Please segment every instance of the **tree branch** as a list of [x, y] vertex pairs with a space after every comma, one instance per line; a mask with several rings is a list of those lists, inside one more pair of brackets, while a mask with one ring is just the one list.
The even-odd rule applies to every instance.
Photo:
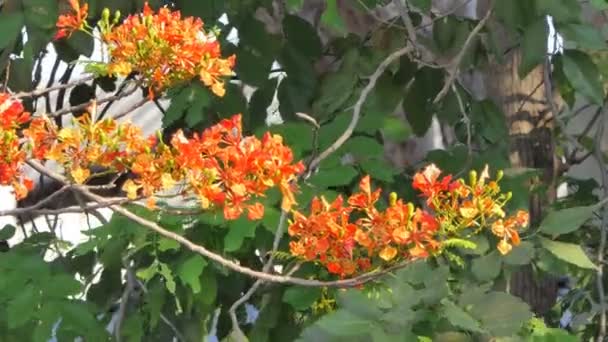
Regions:
[[490, 7], [485, 15], [478, 23], [471, 32], [465, 41], [462, 48], [456, 56], [448, 66], [447, 73], [448, 71], [448, 77], [443, 87], [437, 95], [433, 101], [433, 104], [440, 102], [447, 94], [450, 89], [453, 82], [454, 82], [459, 70], [461, 62], [474, 39], [484, 26], [489, 19], [493, 11], [493, 7], [491, 4]]
[[[211, 251], [202, 246], [196, 244], [182, 236], [174, 232], [165, 229], [154, 222], [145, 219], [117, 205], [108, 205], [113, 211], [124, 216], [132, 221], [141, 225], [167, 238], [174, 240], [190, 250], [203, 256], [229, 269], [256, 279], [261, 279], [268, 282], [296, 285], [310, 287], [337, 287], [344, 288], [357, 286], [376, 279], [386, 274], [409, 265], [412, 261], [407, 261], [382, 269], [369, 272], [356, 277], [346, 279], [331, 281], [323, 281], [312, 279], [308, 279], [270, 274], [254, 270], [243, 266], [231, 260], [226, 259], [222, 256]], [[30, 160], [26, 163], [37, 171], [63, 184], [69, 184], [68, 180], [60, 174], [48, 169], [36, 161]], [[106, 199], [93, 193], [84, 186], [77, 185], [73, 185], [77, 190], [90, 199], [105, 205]]]
[[318, 156], [311, 161], [308, 172], [310, 174], [322, 161], [328, 157], [343, 145], [350, 137], [353, 133], [357, 125], [360, 118], [363, 105], [371, 92], [375, 86], [376, 82], [390, 64], [402, 56], [409, 53], [413, 50], [413, 45], [409, 45], [392, 53], [379, 65], [375, 71], [369, 78], [369, 82], [363, 89], [354, 107], [352, 118], [347, 128], [338, 139]]

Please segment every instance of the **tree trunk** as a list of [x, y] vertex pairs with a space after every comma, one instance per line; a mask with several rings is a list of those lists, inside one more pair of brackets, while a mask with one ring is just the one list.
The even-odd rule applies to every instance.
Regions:
[[[544, 83], [544, 66], [539, 66], [530, 72], [525, 78], [521, 79], [518, 73], [522, 50], [515, 48], [506, 53], [501, 61], [491, 61], [486, 78], [486, 84], [489, 96], [502, 110], [506, 118], [510, 139], [510, 160], [513, 168], [534, 168], [542, 171], [542, 177], [535, 180], [548, 188], [543, 194], [531, 195], [529, 207], [531, 226], [538, 225], [542, 217], [543, 208], [555, 199], [556, 191], [556, 160], [551, 107], [548, 103]], [[509, 286], [511, 293], [521, 298], [530, 305], [535, 313], [541, 316], [545, 315], [555, 303], [557, 292], [557, 280], [551, 277], [538, 278], [533, 273], [531, 266], [522, 268], [511, 275]], [[500, 33], [498, 41], [504, 44], [501, 51], [506, 51], [509, 46], [514, 46], [512, 37], [495, 20], [490, 23], [492, 30]]]

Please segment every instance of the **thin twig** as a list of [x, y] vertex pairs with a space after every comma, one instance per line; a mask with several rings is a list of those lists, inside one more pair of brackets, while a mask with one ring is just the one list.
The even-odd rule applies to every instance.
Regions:
[[[241, 305], [248, 301], [254, 294], [257, 290], [265, 281], [259, 278], [243, 296], [233, 303], [229, 310], [229, 315], [232, 322], [233, 330], [240, 339], [245, 335], [240, 328], [239, 325], [236, 314], [236, 309]], [[285, 223], [287, 218], [287, 211], [282, 211], [274, 238], [272, 249], [268, 260], [262, 269], [262, 272], [267, 273], [270, 271], [274, 263], [275, 253], [278, 249], [284, 230]]]
[[[178, 341], [182, 341], [185, 342], [186, 340], [183, 335], [171, 321], [161, 312], [162, 313], [159, 313], [160, 318], [173, 332]], [[142, 281], [138, 279], [134, 276], [134, 280], [135, 279], [137, 284], [145, 294], [148, 294], [149, 292], [145, 285]], [[133, 274], [133, 272], [132, 268], [128, 268], [126, 273], [130, 273]]]
[[403, 3], [402, 0], [393, 0], [393, 3], [397, 9], [402, 20], [405, 26], [408, 37], [408, 39], [415, 49], [417, 49], [417, 43], [416, 30], [409, 15], [409, 11], [406, 4]]
[[28, 92], [20, 92], [11, 96], [16, 99], [30, 97], [38, 97], [47, 93], [54, 91], [70, 88], [80, 84], [85, 83], [95, 78], [95, 76], [92, 75], [67, 83], [35, 90]]
[[[597, 254], [597, 262], [598, 260], [596, 283], [601, 311], [600, 312], [597, 340], [599, 342], [605, 341], [607, 320], [606, 313], [606, 304], [605, 300], [606, 296], [604, 286], [604, 257], [607, 239], [608, 217], [608, 209], [604, 204], [600, 230], [600, 239]], [[604, 162], [601, 148], [601, 144], [603, 136], [606, 114], [602, 115], [596, 132], [594, 154], [596, 161], [601, 172], [603, 195], [604, 199], [608, 199], [608, 171]]]
[[145, 97], [130, 107], [117, 114], [113, 116], [113, 119], [117, 120], [125, 116], [144, 105], [144, 104], [148, 102], [148, 99], [149, 98]]
[[100, 104], [112, 101], [129, 96], [139, 89], [136, 85], [135, 87], [121, 94], [113, 95], [96, 100], [92, 100], [78, 105], [69, 107], [47, 114], [48, 117], [57, 117], [63, 115], [69, 114], [75, 111], [87, 109], [93, 102]]
[[128, 303], [132, 293], [134, 291], [136, 283], [135, 278], [132, 272], [128, 272], [129, 265], [127, 260], [123, 260], [124, 266], [127, 270], [126, 275], [126, 281], [125, 288], [122, 294], [120, 303], [119, 308], [117, 312], [117, 318], [116, 323], [114, 327], [114, 334], [117, 342], [121, 342], [121, 332], [122, 324], [126, 316], [126, 312]]
[[466, 53], [474, 39], [477, 35], [483, 28], [490, 17], [493, 11], [493, 6], [490, 7], [485, 15], [478, 23], [471, 32], [465, 41], [462, 48], [450, 64], [447, 71], [448, 73], [448, 77], [443, 87], [437, 95], [433, 101], [433, 104], [440, 102], [447, 94], [458, 73], [460, 65]]
[[402, 56], [412, 51], [413, 47], [411, 44], [392, 53], [383, 61], [369, 78], [369, 82], [363, 89], [354, 107], [352, 118], [347, 128], [337, 140], [317, 157], [311, 161], [308, 172], [310, 173], [313, 170], [325, 159], [338, 149], [350, 138], [356, 127], [360, 118], [363, 105], [379, 78], [384, 72], [389, 65]]

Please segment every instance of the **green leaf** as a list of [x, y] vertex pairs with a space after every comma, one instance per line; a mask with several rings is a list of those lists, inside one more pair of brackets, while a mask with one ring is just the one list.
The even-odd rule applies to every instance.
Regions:
[[359, 159], [363, 159], [376, 158], [384, 154], [384, 148], [376, 139], [364, 136], [356, 136], [346, 141], [348, 142], [343, 145], [342, 149], [352, 154]]
[[344, 21], [340, 15], [337, 4], [337, 0], [327, 0], [325, 10], [321, 17], [321, 22], [328, 27], [338, 33], [343, 34], [347, 33], [346, 27]]
[[22, 12], [16, 12], [14, 13], [4, 13], [0, 14], [0, 32], [2, 32], [2, 35], [0, 35], [0, 49], [3, 49], [16, 40], [24, 24], [24, 18]]
[[600, 81], [600, 74], [597, 67], [589, 56], [583, 52], [576, 50], [566, 50], [563, 55], [562, 60], [564, 73], [575, 89], [594, 103], [600, 105], [603, 103], [604, 93], [602, 85]]
[[[58, 17], [58, 2], [54, 0], [23, 0], [26, 25], [34, 27], [38, 29], [47, 30], [51, 30], [55, 28], [56, 21]], [[27, 33], [31, 33], [29, 29]]]
[[390, 183], [394, 180], [394, 176], [398, 174], [399, 172], [395, 167], [383, 159], [369, 159], [369, 160], [360, 161], [359, 165], [364, 173], [370, 175], [374, 179]]
[[272, 207], [265, 207], [264, 213], [264, 217], [262, 219], [262, 223], [263, 227], [267, 230], [272, 233], [275, 233], [277, 229], [279, 221], [280, 221], [281, 212], [278, 210]]
[[155, 259], [153, 263], [148, 266], [147, 268], [141, 269], [136, 272], [137, 277], [138, 277], [145, 281], [152, 279], [156, 273], [158, 273], [159, 268], [159, 264], [158, 259]]
[[16, 229], [13, 225], [7, 224], [1, 229], [0, 230], [0, 241], [4, 241], [8, 240], [13, 237], [16, 231]]
[[520, 299], [503, 292], [491, 292], [481, 296], [476, 296], [469, 301], [466, 301], [459, 304], [468, 308], [471, 315], [481, 321], [481, 325], [482, 329], [489, 331], [493, 337], [508, 336], [512, 335], [521, 329], [523, 323], [533, 317], [533, 313], [530, 311], [529, 306]]
[[166, 238], [160, 238], [157, 243], [159, 251], [164, 252], [170, 250], [179, 250], [180, 246], [180, 244], [176, 241], [172, 239]]
[[592, 205], [590, 206], [575, 207], [554, 211], [550, 211], [540, 224], [539, 230], [544, 233], [553, 235], [554, 237], [575, 231], [589, 219], [592, 217], [594, 211], [598, 209], [598, 205]]
[[8, 317], [8, 327], [12, 329], [21, 326], [29, 321], [36, 311], [36, 308], [39, 302], [40, 296], [38, 291], [31, 284], [18, 291], [20, 292], [15, 293], [13, 299], [6, 305], [6, 313]]
[[321, 288], [306, 287], [302, 287], [294, 286], [287, 289], [283, 294], [282, 300], [286, 303], [290, 304], [294, 309], [300, 311], [304, 310], [309, 309], [314, 302], [321, 296]]
[[558, 26], [559, 33], [563, 35], [566, 40], [575, 44], [579, 49], [602, 50], [607, 48], [606, 42], [601, 32], [591, 25], [581, 24], [567, 24]]
[[256, 222], [249, 221], [246, 217], [242, 217], [238, 219], [229, 223], [229, 229], [228, 233], [225, 237], [224, 242], [224, 250], [227, 252], [232, 252], [237, 250], [241, 247], [243, 242], [245, 238], [251, 238], [255, 236], [255, 231], [257, 226]]
[[325, 75], [321, 80], [319, 95], [315, 100], [313, 104], [313, 112], [316, 117], [323, 117], [342, 109], [345, 103], [352, 96], [358, 77], [358, 73], [356, 68], [357, 62], [360, 58], [358, 49], [351, 49], [344, 54], [342, 62], [338, 70]]
[[[536, 0], [536, 5], [538, 12], [543, 14], [552, 16], [555, 23], [579, 21], [581, 13], [581, 8], [580, 4], [578, 0]], [[563, 32], [560, 29], [557, 30], [561, 33]]]
[[383, 119], [382, 126], [382, 130], [384, 137], [389, 139], [395, 142], [403, 142], [409, 138], [412, 134], [412, 129], [408, 123], [400, 119], [393, 116], [388, 116]]
[[176, 286], [175, 280], [174, 279], [173, 274], [167, 264], [160, 262], [159, 263], [159, 269], [158, 273], [162, 275], [165, 280], [165, 285], [167, 289], [170, 293], [175, 294]]
[[466, 331], [479, 332], [483, 332], [480, 326], [480, 323], [468, 313], [451, 301], [445, 298], [440, 301], [443, 306], [443, 315], [450, 323], [456, 327], [465, 329]]
[[559, 259], [585, 269], [595, 269], [597, 268], [585, 253], [582, 249], [580, 245], [555, 241], [550, 240], [545, 238], [541, 238], [541, 245]]
[[323, 188], [338, 186], [344, 186], [350, 184], [357, 175], [357, 171], [351, 166], [339, 166], [334, 168], [326, 169], [322, 168], [315, 174], [310, 178], [310, 183]]
[[360, 317], [372, 320], [376, 319], [382, 315], [382, 311], [378, 308], [377, 303], [363, 292], [359, 290], [346, 290], [348, 291], [338, 293], [337, 303], [339, 307], [348, 311]]
[[500, 274], [501, 268], [502, 260], [498, 252], [494, 251], [486, 255], [475, 259], [474, 259], [472, 263], [472, 271], [476, 278], [482, 282], [489, 281], [494, 279]]
[[189, 285], [192, 289], [193, 293], [196, 294], [200, 292], [201, 286], [199, 278], [207, 264], [207, 262], [202, 256], [198, 255], [194, 255], [182, 263], [178, 268], [177, 275], [184, 283]]
[[530, 263], [534, 257], [535, 251], [534, 245], [528, 241], [524, 241], [519, 244], [521, 245], [516, 246], [512, 249], [510, 253], [503, 257], [504, 264], [515, 265], [526, 265]]
[[352, 336], [359, 336], [357, 337], [365, 336], [369, 331], [372, 326], [372, 322], [362, 318], [344, 309], [339, 309], [320, 318], [316, 323], [319, 327], [335, 336], [343, 337]]
[[286, 15], [283, 21], [283, 30], [287, 38], [299, 52], [299, 53], [312, 59], [316, 59], [320, 57], [322, 53], [322, 44], [316, 31], [309, 22], [297, 16], [291, 15]]
[[544, 62], [547, 53], [548, 25], [545, 17], [539, 17], [532, 25], [525, 29], [522, 41], [522, 56], [519, 67], [519, 75], [522, 79], [530, 73], [535, 67]]

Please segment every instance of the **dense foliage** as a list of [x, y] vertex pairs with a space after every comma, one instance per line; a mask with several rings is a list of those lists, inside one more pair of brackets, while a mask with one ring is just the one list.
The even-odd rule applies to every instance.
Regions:
[[[510, 128], [500, 107], [472, 92], [455, 76], [459, 71], [480, 70], [504, 54], [497, 47], [501, 29], [510, 32], [522, 52], [519, 70], [521, 78], [538, 68], [547, 70], [564, 104], [554, 113], [556, 154], [571, 162], [595, 157], [605, 175], [602, 138], [606, 44], [601, 31], [584, 20], [582, 5], [577, 0], [521, 0], [489, 2], [489, 9], [476, 19], [436, 10], [428, 0], [394, 1], [395, 15], [383, 20], [374, 10], [387, 1], [322, 1], [317, 21], [304, 19], [308, 1], [177, 1], [171, 3], [101, 0], [89, 1], [5, 0], [0, 17], [0, 64], [6, 85], [0, 97], [0, 183], [13, 186], [17, 197], [26, 199], [35, 184], [21, 173], [25, 164], [65, 185], [63, 189], [94, 202], [80, 206], [82, 212], [109, 206], [116, 213], [100, 227], [82, 227], [89, 240], [73, 247], [54, 232], [34, 232], [0, 255], [0, 335], [3, 341], [47, 341], [52, 334], [61, 342], [80, 336], [88, 341], [125, 340], [133, 341], [204, 340], [210, 333], [224, 340], [279, 341], [360, 341], [589, 340], [601, 335], [605, 316], [603, 262], [606, 236], [605, 197], [594, 190], [608, 187], [593, 180], [563, 179], [575, 190], [550, 206], [541, 220], [529, 222], [529, 198], [554, 185], [543, 183], [541, 170], [509, 166]], [[123, 97], [122, 84], [135, 82], [145, 101], [172, 100], [163, 113], [163, 133], [146, 137], [136, 125], [98, 116], [107, 100], [94, 96], [99, 89]], [[537, 277], [570, 275], [575, 289], [548, 313], [536, 313], [521, 299], [509, 294], [509, 278], [523, 268], [530, 268]], [[400, 168], [385, 157], [385, 146], [425, 134], [435, 118], [455, 131], [448, 148], [429, 152], [422, 163]], [[57, 90], [40, 84], [40, 62], [51, 44], [61, 60], [68, 63], [92, 54], [95, 40], [107, 45], [107, 60], [86, 62], [88, 75], [71, 83], [69, 74]], [[132, 176], [122, 185], [123, 197], [107, 199], [93, 192], [99, 185], [86, 185], [100, 175], [130, 171]], [[571, 136], [564, 128], [579, 115], [580, 103], [598, 110], [589, 127], [598, 127], [595, 141], [586, 130]], [[32, 114], [36, 99], [69, 89], [69, 106]], [[564, 51], [547, 57], [548, 14], [565, 40]], [[267, 109], [276, 98], [283, 123], [267, 126]], [[557, 329], [564, 310], [574, 315], [568, 331]], [[362, 34], [357, 17], [371, 13], [372, 26]], [[257, 88], [249, 101], [233, 78]], [[587, 10], [600, 14], [608, 7], [603, 1], [591, 1]], [[279, 81], [270, 77], [275, 60], [287, 77]], [[18, 228], [8, 225], [0, 230], [0, 240], [10, 239]], [[72, 125], [64, 127], [57, 117], [73, 113]], [[239, 44], [226, 40], [232, 28], [238, 29]], [[191, 199], [177, 206], [167, 199], [178, 195]], [[49, 160], [62, 167], [63, 174], [45, 168]], [[394, 117], [395, 108], [403, 109], [407, 120]], [[253, 305], [260, 315], [251, 320], [248, 305]], [[114, 316], [119, 318], [109, 333], [105, 328]], [[52, 261], [44, 257], [50, 250], [58, 255]], [[108, 314], [118, 301], [117, 315]]]

